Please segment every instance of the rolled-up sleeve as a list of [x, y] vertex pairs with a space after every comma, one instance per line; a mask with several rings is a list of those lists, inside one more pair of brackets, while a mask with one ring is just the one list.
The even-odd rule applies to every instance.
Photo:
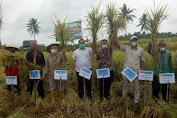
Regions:
[[74, 51], [73, 56], [73, 60], [76, 60], [77, 58], [76, 51]]
[[92, 54], [92, 49], [90, 47], [89, 50], [90, 54]]
[[141, 58], [141, 61], [145, 62], [145, 58], [144, 49], [142, 49], [141, 56], [140, 60]]
[[120, 46], [120, 50], [124, 52], [126, 52], [126, 50], [127, 46], [122, 44]]

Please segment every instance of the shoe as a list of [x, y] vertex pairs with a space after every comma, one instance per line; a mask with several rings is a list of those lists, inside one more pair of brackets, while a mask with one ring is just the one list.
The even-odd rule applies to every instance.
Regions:
[[53, 92], [49, 93], [51, 94], [51, 104], [55, 104], [55, 100], [54, 99], [55, 93]]
[[89, 99], [93, 104], [94, 100], [92, 97], [89, 97]]
[[110, 101], [110, 97], [108, 96], [104, 97], [109, 101]]

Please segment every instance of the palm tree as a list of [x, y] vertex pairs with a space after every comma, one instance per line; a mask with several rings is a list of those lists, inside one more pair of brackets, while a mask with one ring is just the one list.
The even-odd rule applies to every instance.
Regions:
[[37, 19], [33, 18], [31, 18], [28, 22], [27, 27], [28, 29], [27, 30], [31, 36], [34, 35], [34, 41], [35, 39], [35, 35], [39, 33], [39, 28], [40, 30], [39, 23], [41, 22], [37, 22]]
[[140, 19], [139, 17], [139, 24], [136, 26], [141, 26], [141, 31], [145, 31], [148, 30], [146, 26], [147, 26], [148, 18], [147, 14], [144, 13], [141, 17]]
[[99, 7], [100, 9], [100, 4], [99, 6], [95, 8], [93, 7], [92, 6], [92, 10], [87, 13], [86, 20], [88, 24], [87, 26], [88, 28], [92, 33], [91, 36], [92, 34], [93, 41], [92, 46], [93, 54], [96, 54], [97, 52], [97, 45], [96, 47], [97, 41], [97, 34], [99, 30], [100, 30], [103, 25], [103, 20], [104, 16], [102, 12], [100, 12]]
[[120, 8], [121, 12], [120, 10], [119, 14], [124, 17], [125, 21], [128, 23], [130, 21], [134, 22], [133, 21], [133, 18], [136, 18], [136, 16], [131, 14], [133, 13], [135, 9], [133, 9], [127, 8], [127, 5], [125, 4], [124, 3], [122, 8]]

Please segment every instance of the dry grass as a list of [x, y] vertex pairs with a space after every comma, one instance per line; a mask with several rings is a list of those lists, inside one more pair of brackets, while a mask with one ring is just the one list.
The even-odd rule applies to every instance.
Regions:
[[[95, 71], [97, 67], [95, 60], [94, 62], [95, 57], [93, 57], [93, 72], [94, 70], [93, 77], [93, 83], [92, 94], [96, 102], [92, 103], [90, 101], [86, 100], [81, 101], [77, 95], [77, 81], [76, 77], [72, 78], [70, 74], [69, 74], [71, 66], [73, 52], [67, 52], [66, 54], [68, 57], [68, 61], [65, 65], [65, 69], [68, 70], [68, 76], [69, 80], [63, 82], [62, 95], [62, 100], [60, 104], [52, 105], [50, 103], [50, 92], [49, 92], [47, 80], [45, 80], [44, 85], [46, 96], [44, 100], [37, 99], [37, 102], [35, 102], [35, 93], [32, 97], [26, 91], [26, 85], [24, 81], [22, 85], [22, 95], [18, 96], [15, 89], [14, 90], [13, 98], [14, 98], [12, 103], [12, 96], [7, 92], [5, 82], [5, 75], [3, 74], [4, 68], [0, 66], [1, 75], [0, 76], [0, 95], [1, 93], [0, 102], [0, 117], [25, 118], [29, 117], [32, 118], [38, 117], [51, 118], [56, 118], [60, 117], [69, 118], [81, 118], [85, 117], [90, 118], [137, 118], [139, 117], [152, 118], [152, 117], [157, 118], [177, 117], [176, 111], [177, 109], [176, 104], [177, 106], [176, 98], [177, 100], [177, 89], [176, 84], [170, 84], [171, 89], [170, 94], [170, 102], [167, 104], [161, 101], [156, 102], [152, 99], [151, 94], [151, 82], [147, 82], [147, 100], [145, 108], [143, 102], [144, 82], [140, 81], [141, 98], [138, 106], [135, 108], [133, 101], [133, 94], [134, 94], [132, 85], [130, 86], [128, 96], [122, 98], [122, 82], [120, 73], [122, 69], [124, 61], [124, 54], [118, 50], [114, 50], [113, 55], [113, 62], [116, 68], [114, 81], [111, 88], [111, 101], [104, 101], [104, 103], [100, 103], [99, 98], [99, 89], [98, 80], [96, 79], [96, 75]], [[152, 59], [150, 55], [145, 51], [146, 59], [145, 67], [147, 70], [151, 70]], [[149, 40], [139, 40], [139, 45], [146, 45], [146, 47]], [[174, 62], [174, 56], [177, 52], [177, 51], [171, 51], [174, 67], [176, 71], [177, 68]], [[176, 44], [177, 40], [175, 39], [167, 39], [167, 45], [171, 45], [171, 40]], [[25, 53], [18, 52], [17, 55], [21, 55], [21, 59], [25, 57]], [[45, 58], [48, 56], [48, 53], [44, 52]], [[129, 44], [124, 41], [119, 43]], [[3, 52], [1, 49], [0, 56], [2, 56]], [[22, 80], [26, 80], [23, 75]], [[22, 76], [25, 72], [24, 70]]]

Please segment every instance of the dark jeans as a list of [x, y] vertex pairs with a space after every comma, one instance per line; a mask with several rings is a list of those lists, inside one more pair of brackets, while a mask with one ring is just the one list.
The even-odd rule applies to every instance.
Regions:
[[12, 86], [14, 86], [14, 88], [16, 88], [19, 96], [21, 93], [21, 89], [19, 79], [19, 77], [17, 77], [17, 83], [19, 84], [15, 85], [7, 85], [7, 89], [10, 93], [11, 91]]
[[87, 94], [88, 97], [91, 98], [91, 85], [92, 87], [91, 83], [91, 79], [89, 80], [84, 78], [80, 76], [79, 77], [79, 72], [76, 72], [77, 77], [78, 81], [78, 94], [81, 99], [83, 98], [84, 94], [84, 89], [83, 84], [84, 86], [84, 81], [82, 80], [85, 80], [85, 83]]
[[154, 75], [154, 80], [152, 82], [152, 95], [154, 100], [155, 98], [159, 99], [159, 92], [161, 88], [162, 96], [163, 100], [167, 102], [169, 99], [169, 91], [170, 85], [169, 83], [168, 93], [168, 97], [166, 100], [167, 95], [166, 97], [167, 93], [167, 84], [160, 84], [159, 81], [158, 76]]
[[35, 84], [37, 87], [38, 95], [43, 99], [45, 97], [43, 85], [43, 80], [38, 80], [28, 79], [27, 86], [27, 91], [30, 92], [31, 96], [32, 94], [34, 83], [35, 80]]
[[[104, 98], [103, 97], [109, 97], [110, 93], [110, 91], [111, 83], [113, 79], [113, 71], [110, 71], [110, 77], [108, 78], [103, 78], [105, 79], [101, 78], [99, 81], [100, 91], [100, 99]], [[103, 95], [103, 89], [104, 87], [104, 96]], [[104, 86], [103, 87], [103, 82], [104, 82]]]

